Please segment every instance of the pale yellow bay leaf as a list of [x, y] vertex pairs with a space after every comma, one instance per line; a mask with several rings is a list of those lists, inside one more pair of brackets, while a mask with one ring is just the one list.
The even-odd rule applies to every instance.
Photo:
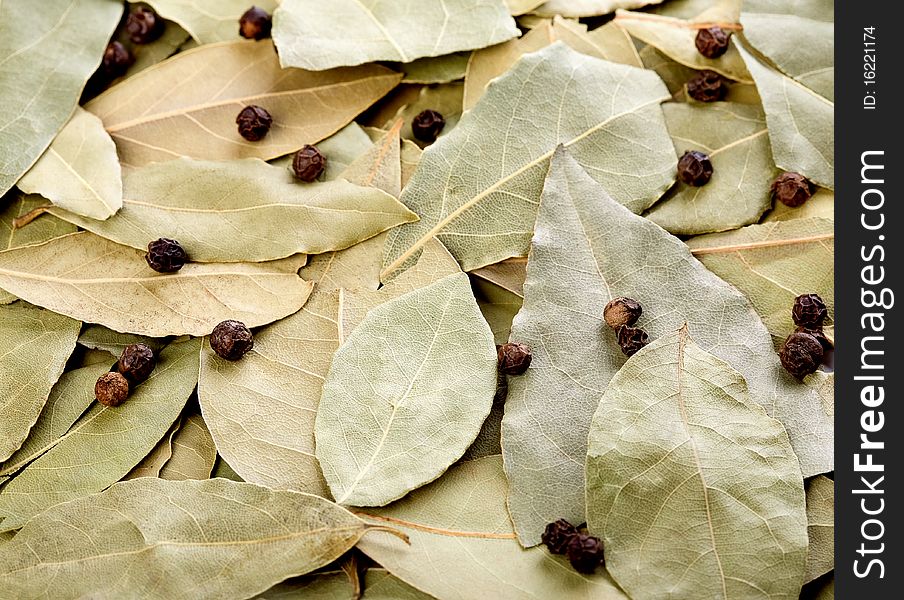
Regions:
[[311, 292], [312, 284], [298, 277], [296, 273], [305, 256], [264, 263], [232, 263], [187, 264], [177, 273], [163, 274], [152, 271], [145, 261], [143, 252], [113, 243], [88, 232], [78, 232], [38, 245], [0, 253], [0, 287], [32, 303], [80, 320], [102, 324], [116, 331], [158, 337], [173, 335], [206, 335], [221, 321], [229, 319], [239, 320], [252, 328], [275, 321], [295, 312], [302, 306]]
[[181, 419], [177, 419], [173, 424], [170, 429], [150, 452], [127, 474], [121, 479], [125, 481], [142, 477], [158, 477], [162, 468], [171, 457], [173, 452], [172, 445], [173, 438], [179, 430], [181, 423]]
[[659, 4], [664, 0], [548, 0], [531, 13], [543, 17], [552, 17], [559, 15], [570, 18], [589, 17], [605, 15], [620, 9], [630, 9]]
[[206, 479], [210, 478], [217, 455], [216, 447], [209, 431], [201, 415], [197, 414], [192, 414], [182, 420], [181, 425], [173, 437], [171, 443], [171, 456], [158, 473], [160, 478], [169, 480]]
[[774, 202], [774, 208], [764, 217], [763, 222], [784, 221], [796, 219], [804, 219], [814, 217], [824, 218], [834, 220], [834, 192], [823, 188], [818, 188], [814, 194], [806, 203], [799, 207], [789, 207], [780, 202]]
[[536, 8], [545, 2], [545, 0], [505, 0], [506, 5], [513, 16], [518, 16], [526, 13]]
[[[288, 154], [306, 144], [314, 144], [339, 130], [398, 83], [402, 76], [384, 67], [373, 65], [319, 72], [280, 69], [276, 54], [271, 43], [243, 40], [206, 45], [176, 55], [124, 81], [90, 102], [86, 108], [101, 118], [116, 143], [122, 163], [134, 166], [186, 156], [198, 159], [225, 160], [252, 157], [268, 159]], [[267, 136], [259, 142], [249, 142], [239, 135], [235, 120], [242, 108], [250, 104], [262, 106], [271, 114], [274, 122]]]
[[271, 14], [280, 0], [242, 0], [217, 0], [213, 2], [202, 0], [144, 0], [162, 16], [179, 24], [200, 44], [208, 44], [216, 42], [239, 39], [239, 20], [243, 13], [253, 5]]
[[159, 352], [166, 344], [165, 339], [116, 332], [100, 325], [85, 325], [79, 336], [78, 343], [87, 348], [105, 351], [117, 358], [121, 355], [126, 346], [140, 343], [146, 345], [155, 352]]

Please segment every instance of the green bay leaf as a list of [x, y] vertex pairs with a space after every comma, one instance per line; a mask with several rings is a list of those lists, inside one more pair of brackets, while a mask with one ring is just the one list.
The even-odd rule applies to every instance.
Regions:
[[496, 385], [496, 358], [492, 335], [472, 295], [466, 274], [459, 273], [374, 307], [338, 349], [325, 380], [315, 423], [316, 454], [332, 494], [340, 504], [373, 506], [385, 504], [440, 476], [473, 442], [490, 410]]
[[196, 413], [184, 418], [180, 427], [173, 437], [171, 443], [172, 454], [169, 460], [164, 464], [159, 473], [160, 478], [170, 480], [181, 480], [192, 479], [201, 480], [210, 478], [216, 460], [217, 452], [213, 439], [201, 415]]
[[51, 449], [20, 471], [0, 492], [0, 528], [7, 530], [21, 527], [29, 519], [53, 505], [101, 491], [120, 479], [142, 460], [171, 427], [197, 383], [199, 340], [171, 344], [159, 354], [156, 367], [147, 380], [131, 390], [129, 398], [119, 407], [108, 407], [98, 404], [91, 407]]
[[454, 52], [485, 47], [517, 37], [518, 31], [502, 0], [396, 0], [392, 2], [380, 2], [376, 0], [334, 0], [327, 7], [315, 0], [283, 0], [274, 14], [273, 37], [283, 66], [319, 70], [383, 60], [407, 63], [419, 58], [445, 55]]
[[179, 430], [182, 423], [181, 417], [175, 421], [170, 429], [150, 452], [127, 474], [121, 479], [124, 481], [144, 477], [158, 477], [162, 468], [171, 457], [173, 453], [172, 442], [173, 438]]
[[806, 483], [806, 498], [809, 542], [805, 582], [810, 582], [833, 570], [835, 565], [834, 525], [835, 519], [834, 506], [835, 502], [834, 489], [834, 482], [826, 476], [820, 475]]
[[654, 340], [688, 322], [697, 343], [741, 372], [747, 380], [751, 398], [786, 426], [806, 476], [833, 470], [833, 424], [816, 392], [791, 377], [779, 364], [769, 333], [745, 297], [695, 259], [685, 244], [645, 218], [636, 216], [615, 201], [563, 151], [552, 164], [541, 203], [524, 284], [524, 306], [513, 322], [511, 341], [526, 343], [534, 349], [532, 365], [523, 376], [510, 377], [501, 439], [510, 486], [509, 505], [520, 540], [527, 545], [538, 544], [545, 524], [562, 517], [578, 524], [585, 519], [584, 468], [588, 424], [611, 378], [625, 362], [614, 332], [601, 320], [604, 307], [613, 297], [626, 296], [638, 300], [645, 310], [639, 324]]
[[464, 78], [471, 52], [457, 52], [441, 56], [422, 58], [408, 63], [395, 65], [404, 73], [403, 82], [417, 84], [437, 84], [453, 82]]
[[37, 245], [0, 253], [0, 287], [30, 302], [83, 321], [98, 323], [117, 331], [156, 337], [172, 335], [207, 335], [221, 320], [237, 319], [250, 327], [262, 326], [296, 312], [308, 298], [313, 284], [298, 277], [296, 273], [304, 258], [295, 257], [266, 263], [208, 264], [188, 263], [177, 273], [163, 274], [152, 271], [145, 261], [143, 252], [113, 243], [88, 232], [78, 232]]
[[[475, 107], [464, 114], [457, 127], [425, 151], [418, 168], [402, 195], [402, 201], [421, 217], [421, 221], [396, 228], [387, 237], [382, 278], [388, 280], [417, 256], [427, 242], [438, 237], [467, 271], [526, 253], [536, 214], [536, 208], [549, 160], [558, 144], [565, 144], [597, 180], [607, 185], [618, 200], [638, 213], [651, 205], [674, 180], [675, 159], [659, 104], [669, 95], [656, 74], [582, 55], [559, 42], [519, 60], [511, 71], [493, 82]], [[503, 135], [497, 130], [500, 120], [511, 124]]]
[[696, 345], [686, 328], [662, 336], [630, 358], [609, 383], [591, 422], [586, 463], [588, 528], [602, 538], [606, 553], [606, 568], [630, 597], [761, 598], [797, 599], [803, 582], [807, 547], [805, 499], [799, 464], [781, 422], [769, 417], [763, 408], [749, 399], [744, 377], [729, 365]]
[[823, 188], [817, 188], [816, 192], [806, 203], [799, 207], [788, 207], [780, 202], [776, 202], [774, 208], [764, 217], [763, 222], [784, 221], [816, 217], [834, 220], [834, 193], [830, 190]]

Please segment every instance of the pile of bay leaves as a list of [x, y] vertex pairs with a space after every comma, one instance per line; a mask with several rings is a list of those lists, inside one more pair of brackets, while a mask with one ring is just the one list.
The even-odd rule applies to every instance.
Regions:
[[[833, 313], [833, 3], [826, 0], [253, 0], [273, 16], [272, 39], [240, 39], [237, 24], [251, 0], [148, 0], [167, 23], [161, 38], [132, 48], [135, 64], [98, 95], [83, 92], [111, 39], [126, 39], [121, 0], [3, 0], [0, 9], [0, 599], [71, 598], [551, 599], [756, 599], [833, 598], [833, 376], [828, 366], [799, 382], [782, 369], [775, 350], [794, 328], [790, 310], [795, 295], [818, 292]], [[125, 346], [140, 341], [158, 352], [158, 366], [119, 408], [97, 404], [92, 390]], [[583, 575], [539, 543], [545, 525], [559, 518], [583, 525], [605, 545], [605, 565]], [[638, 299], [651, 343], [628, 360], [602, 319], [603, 306], [617, 295]], [[254, 329], [254, 349], [235, 363], [216, 356], [206, 335], [228, 318]], [[177, 274], [154, 273], [143, 259], [148, 242], [163, 237], [179, 240], [192, 260]], [[773, 204], [769, 183], [784, 170], [802, 173], [819, 188], [799, 209]], [[531, 345], [534, 360], [525, 374], [497, 382], [496, 345], [511, 340]], [[710, 154], [715, 174], [703, 188], [676, 182], [676, 158], [691, 148]], [[730, 80], [726, 101], [703, 104], [686, 97], [685, 82], [705, 68]], [[307, 185], [291, 177], [291, 154], [315, 143], [329, 163], [320, 181]], [[237, 134], [235, 115], [249, 103], [265, 107], [274, 123], [264, 140], [249, 143]], [[734, 34], [721, 58], [704, 58], [693, 45], [697, 30], [717, 24]], [[425, 108], [444, 114], [446, 127], [433, 145], [414, 139], [410, 121]]]

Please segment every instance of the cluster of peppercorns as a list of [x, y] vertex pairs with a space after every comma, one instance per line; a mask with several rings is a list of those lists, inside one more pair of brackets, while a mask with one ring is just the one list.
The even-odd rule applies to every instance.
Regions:
[[823, 329], [824, 322], [827, 316], [827, 309], [823, 300], [816, 294], [805, 294], [796, 297], [792, 310], [792, 317], [797, 328], [785, 341], [780, 350], [779, 355], [783, 367], [797, 379], [802, 380], [807, 375], [814, 373], [822, 362], [826, 351], [832, 349], [832, 344], [825, 335]]
[[[700, 102], [714, 102], [724, 99], [728, 91], [728, 82], [716, 72], [709, 70], [703, 70], [688, 81], [686, 87], [688, 96]], [[720, 57], [728, 50], [731, 33], [717, 26], [699, 29], [695, 39], [695, 45], [699, 53], [707, 58], [714, 59]]]
[[[243, 108], [236, 118], [239, 134], [248, 141], [257, 142], [264, 138], [270, 130], [273, 120], [269, 112], [261, 106], [255, 105], [250, 105]], [[306, 145], [297, 151], [293, 158], [292, 169], [296, 178], [307, 183], [312, 183], [323, 173], [326, 167], [326, 158], [314, 145]]]
[[[151, 8], [140, 6], [132, 9], [127, 16], [124, 27], [131, 43], [138, 45], [148, 44], [158, 39], [163, 33], [165, 29], [165, 21]], [[95, 80], [95, 85], [107, 85], [115, 79], [122, 76], [134, 62], [134, 57], [131, 51], [120, 41], [111, 41], [107, 46], [104, 52], [101, 64], [96, 77], [100, 77], [101, 81]]]
[[603, 310], [603, 319], [609, 327], [615, 330], [618, 343], [625, 355], [631, 356], [649, 343], [649, 336], [644, 329], [632, 326], [637, 322], [643, 311], [640, 303], [633, 299], [625, 297], [617, 297], [610, 301]]
[[146, 380], [156, 366], [156, 357], [152, 349], [145, 344], [137, 343], [126, 347], [111, 371], [100, 376], [95, 385], [95, 397], [97, 401], [106, 406], [115, 407], [120, 405], [129, 397], [132, 387]]
[[552, 554], [565, 554], [574, 568], [580, 573], [591, 574], [595, 572], [596, 567], [604, 562], [603, 546], [600, 539], [583, 532], [565, 519], [560, 519], [547, 525], [541, 539]]

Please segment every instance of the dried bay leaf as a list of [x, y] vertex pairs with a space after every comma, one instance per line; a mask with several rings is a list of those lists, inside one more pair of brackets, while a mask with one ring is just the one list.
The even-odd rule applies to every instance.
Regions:
[[218, 455], [214, 468], [211, 475], [211, 478], [225, 478], [233, 481], [240, 482], [245, 481], [228, 465], [229, 464]]
[[[322, 176], [323, 181], [339, 178], [351, 163], [373, 148], [374, 144], [365, 130], [358, 123], [352, 122], [341, 130], [317, 144], [317, 148], [322, 152], [327, 159], [326, 167]], [[291, 162], [295, 155], [289, 155], [270, 164], [283, 164], [287, 169], [291, 169]], [[357, 182], [344, 176], [353, 183]]]
[[179, 430], [182, 423], [181, 419], [177, 419], [173, 424], [170, 429], [151, 451], [127, 474], [123, 477], [123, 481], [145, 477], [158, 477], [162, 469], [166, 463], [171, 458], [173, 453], [172, 442], [174, 437]]
[[[654, 71], [661, 77], [676, 101], [698, 103], [692, 99], [688, 99], [686, 92], [686, 83], [698, 74], [697, 70], [678, 63], [650, 45], [646, 45], [638, 52], [645, 67]], [[728, 90], [724, 100], [731, 103], [762, 105], [754, 83], [743, 83], [726, 80]]]
[[763, 222], [784, 221], [817, 217], [834, 220], [834, 193], [830, 190], [823, 188], [817, 188], [816, 192], [806, 203], [799, 207], [792, 208], [785, 205], [780, 202], [776, 202], [774, 208], [764, 217]]
[[513, 599], [592, 598], [600, 600], [623, 600], [627, 599], [602, 568], [593, 576], [577, 574], [564, 557], [552, 555], [544, 548], [523, 549], [517, 541], [505, 507], [506, 484], [501, 457], [497, 455], [455, 465], [437, 481], [382, 509], [371, 509], [360, 515], [371, 522], [390, 525], [406, 533], [412, 542], [409, 546], [387, 539], [370, 536], [360, 541], [359, 548], [398, 578], [419, 590], [441, 599], [462, 599], [474, 597], [471, 590], [479, 590], [481, 597]]
[[3, 417], [0, 421], [0, 462], [7, 461], [23, 444], [42, 411], [74, 348], [80, 325], [78, 321], [20, 302], [0, 307], [0, 413]]
[[426, 84], [433, 84], [448, 83], [464, 78], [471, 52], [457, 52], [442, 56], [422, 58], [409, 63], [396, 65], [404, 74], [403, 83]]
[[738, 23], [742, 0], [670, 0], [649, 8], [649, 12], [660, 15], [681, 19], [694, 19], [702, 15], [713, 21], [720, 21], [726, 23]]
[[807, 544], [805, 498], [799, 465], [783, 426], [749, 398], [743, 376], [727, 363], [698, 347], [684, 325], [679, 331], [663, 335], [629, 359], [611, 380], [590, 425], [586, 465], [588, 529], [601, 537], [606, 550], [606, 569], [631, 597], [732, 598], [763, 597], [793, 600], [798, 598], [806, 564]]
[[820, 218], [810, 218], [759, 224], [728, 232], [695, 237], [687, 241], [691, 251], [709, 270], [736, 287], [746, 295], [770, 332], [776, 350], [795, 328], [791, 313], [795, 297], [802, 294], [818, 293], [827, 304], [830, 325], [834, 319], [834, 222]]
[[[367, 532], [387, 528], [371, 526], [337, 505], [316, 496], [263, 488], [252, 484], [232, 482], [224, 479], [173, 482], [148, 477], [116, 484], [104, 492], [59, 505], [30, 521], [11, 542], [0, 547], [0, 584], [17, 598], [53, 592], [54, 597], [127, 597], [142, 589], [145, 597], [163, 600], [250, 597], [289, 577], [303, 574], [328, 564], [349, 549]], [[142, 568], [132, 568], [137, 556]], [[229, 577], [215, 576], [228, 570]]]
[[[558, 144], [565, 144], [597, 180], [607, 185], [618, 200], [638, 213], [651, 205], [673, 182], [676, 161], [659, 104], [669, 95], [656, 74], [582, 55], [559, 42], [522, 58], [511, 71], [493, 82], [475, 107], [463, 115], [458, 127], [425, 151], [419, 166], [400, 199], [422, 219], [390, 231], [384, 251], [383, 281], [387, 281], [415, 257], [429, 240], [438, 238], [467, 271], [526, 253], [536, 214], [536, 207], [549, 160]], [[497, 129], [499, 121], [511, 123], [504, 134]]]
[[505, 3], [509, 9], [510, 13], [514, 16], [518, 16], [527, 13], [536, 8], [545, 2], [545, 0], [505, 0]]
[[441, 475], [473, 442], [490, 410], [496, 385], [496, 355], [491, 332], [484, 321], [471, 292], [467, 276], [460, 273], [391, 300], [371, 310], [338, 349], [325, 381], [315, 424], [316, 454], [333, 495], [341, 505], [384, 505]]
[[618, 9], [632, 9], [660, 3], [664, 0], [549, 0], [530, 12], [534, 15], [545, 17], [553, 17], [558, 15], [571, 18], [589, 17], [605, 15], [614, 12]]
[[[289, 579], [274, 586], [254, 597], [254, 600], [360, 600], [360, 597], [355, 595], [355, 591], [347, 574], [339, 569], [329, 571], [319, 571], [313, 574]], [[369, 592], [367, 599], [372, 600]]]
[[94, 401], [94, 384], [99, 376], [108, 371], [111, 365], [97, 364], [77, 369], [63, 374], [53, 387], [46, 403], [23, 445], [8, 459], [0, 465], [0, 476], [13, 474], [54, 446]]
[[[249, 0], [218, 0], [212, 3], [202, 0], [143, 0], [162, 16], [179, 24], [200, 44], [209, 44], [217, 42], [234, 40], [239, 37], [239, 20], [243, 13], [250, 8]], [[271, 14], [278, 4], [278, 0], [254, 0], [253, 4]]]
[[518, 30], [502, 0], [398, 0], [389, 3], [372, 0], [335, 0], [327, 7], [315, 0], [282, 0], [274, 14], [273, 37], [283, 66], [320, 70], [381, 60], [407, 63], [419, 58], [444, 55], [454, 52], [486, 47], [518, 36]]
[[820, 475], [806, 483], [806, 507], [808, 527], [809, 544], [805, 582], [810, 582], [834, 569], [834, 523], [835, 519], [834, 508], [834, 482], [826, 476]]
[[834, 103], [830, 100], [793, 79], [771, 69], [748, 51], [743, 45], [733, 44], [738, 49], [754, 79], [765, 110], [771, 145], [776, 165], [781, 169], [801, 173], [818, 185], [834, 189]]
[[206, 479], [210, 478], [216, 459], [217, 451], [210, 433], [201, 415], [193, 414], [183, 419], [182, 423], [172, 439], [171, 444], [172, 455], [159, 472], [159, 478], [171, 480]]
[[399, 224], [416, 220], [416, 216], [392, 196], [378, 189], [361, 187], [341, 179], [311, 184], [298, 183], [284, 170], [256, 159], [219, 162], [182, 159], [126, 170], [125, 174], [123, 209], [107, 221], [94, 221], [55, 208], [50, 212], [107, 239], [141, 250], [152, 240], [162, 237], [179, 240], [193, 262], [258, 262], [276, 260], [300, 253], [316, 254], [346, 248]]
[[205, 264], [188, 263], [178, 273], [158, 274], [147, 267], [143, 252], [113, 243], [88, 232], [78, 232], [37, 245], [0, 253], [0, 287], [28, 301], [81, 320], [102, 324], [114, 330], [154, 337], [185, 334], [199, 336], [208, 334], [218, 322], [228, 319], [240, 320], [250, 327], [257, 327], [294, 313], [303, 305], [313, 286], [295, 274], [305, 258], [294, 257], [269, 263]]
[[688, 150], [699, 150], [709, 155], [713, 165], [712, 179], [705, 186], [695, 187], [679, 182], [657, 203], [644, 216], [675, 235], [693, 235], [733, 229], [756, 222], [772, 205], [770, 186], [777, 173], [773, 163], [764, 113], [760, 107], [723, 102], [710, 105], [698, 105], [669, 103], [662, 106], [678, 157]]
[[0, 87], [0, 194], [5, 193], [35, 163], [70, 117], [88, 78], [100, 63], [103, 52], [122, 14], [122, 3], [116, 0], [46, 0], [36, 3], [31, 0], [5, 0], [0, 5], [0, 79], [5, 84]]
[[153, 338], [131, 334], [119, 333], [100, 325], [86, 325], [79, 336], [78, 343], [86, 348], [103, 350], [118, 358], [126, 346], [140, 343], [146, 345], [156, 352], [163, 348], [166, 344], [165, 340], [158, 338]]
[[[242, 40], [206, 45], [181, 53], [122, 82], [90, 102], [85, 108], [100, 117], [116, 143], [123, 165], [136, 166], [186, 156], [198, 159], [225, 160], [253, 157], [269, 159], [293, 152], [305, 144], [313, 144], [333, 134], [396, 85], [402, 76], [384, 67], [372, 65], [317, 73], [293, 69], [281, 70], [271, 43]], [[236, 114], [247, 104], [261, 105], [273, 116], [274, 123], [266, 137], [259, 142], [248, 142], [239, 135], [235, 122]]]
[[30, 518], [55, 504], [99, 492], [122, 478], [141, 461], [165, 434], [177, 418], [198, 380], [198, 364], [199, 340], [192, 340], [169, 345], [159, 354], [157, 365], [147, 380], [132, 389], [129, 397], [120, 407], [108, 407], [98, 404], [91, 407], [53, 447], [19, 472], [0, 492], [0, 527], [4, 530], [19, 528]]
[[383, 569], [370, 568], [365, 572], [364, 587], [367, 600], [429, 600], [435, 597], [421, 591], [405, 582]]
[[519, 538], [526, 545], [536, 545], [546, 524], [562, 517], [579, 524], [585, 517], [584, 479], [587, 427], [610, 379], [626, 361], [613, 333], [602, 320], [603, 308], [612, 297], [627, 296], [638, 300], [645, 310], [639, 324], [655, 340], [688, 322], [700, 347], [726, 361], [746, 377], [752, 399], [785, 424], [806, 476], [832, 471], [833, 424], [816, 392], [786, 374], [773, 349], [769, 333], [744, 296], [694, 259], [686, 245], [648, 220], [634, 215], [609, 197], [568, 154], [560, 153], [552, 164], [541, 203], [524, 286], [524, 305], [513, 324], [511, 340], [531, 344], [534, 359], [525, 375], [510, 378], [501, 442], [510, 486], [508, 502]]
[[47, 150], [17, 184], [23, 192], [40, 194], [62, 208], [92, 219], [106, 219], [116, 213], [122, 206], [122, 182], [119, 162], [113, 141], [104, 129], [100, 119], [78, 106], [71, 119], [60, 131]]

